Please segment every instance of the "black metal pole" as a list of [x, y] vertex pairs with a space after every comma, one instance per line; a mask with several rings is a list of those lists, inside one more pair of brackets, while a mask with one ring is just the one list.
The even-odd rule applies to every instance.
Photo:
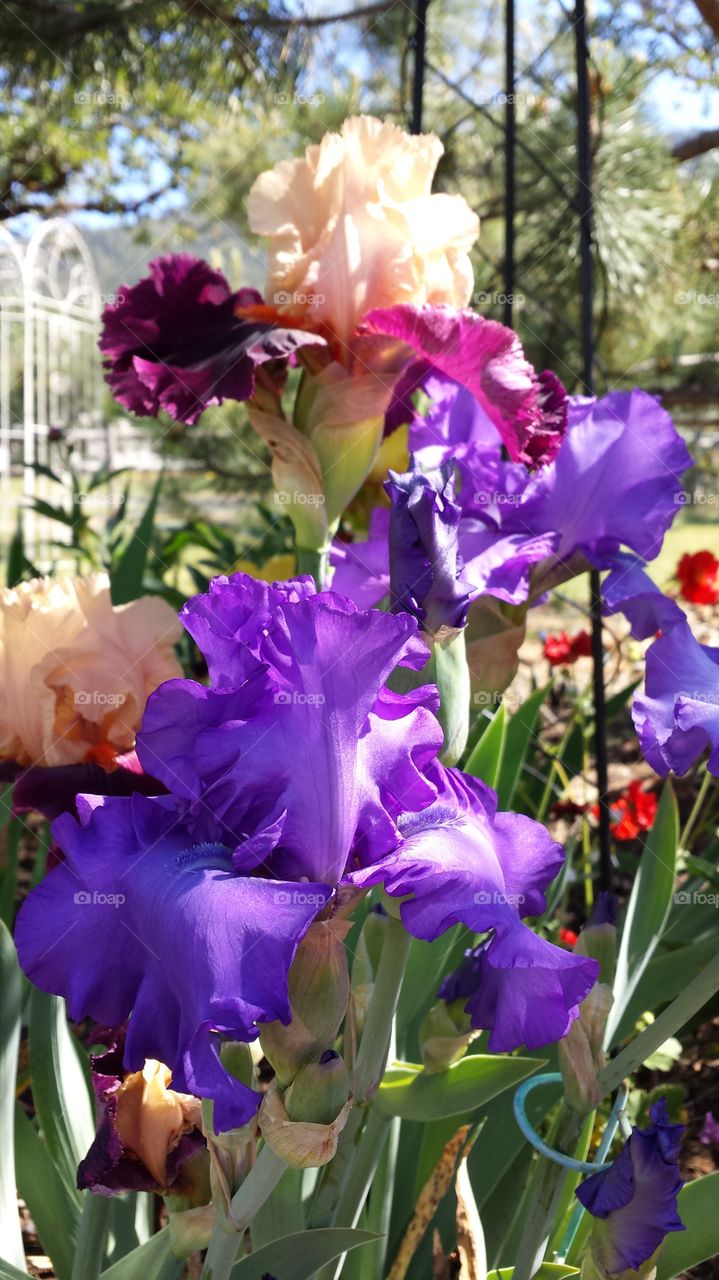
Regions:
[[515, 178], [515, 154], [516, 132], [515, 103], [515, 13], [514, 0], [506, 0], [505, 21], [505, 138], [504, 148], [505, 168], [505, 236], [503, 322], [511, 328], [513, 319], [514, 284]]
[[[582, 368], [582, 380], [586, 394], [593, 395], [595, 391], [594, 372], [592, 187], [591, 112], [586, 0], [575, 0], [575, 34], [577, 97], [578, 193], [580, 252]], [[599, 882], [601, 889], [611, 889], [612, 874], [608, 796], [608, 768], [606, 730], [606, 706], [603, 663], [603, 631], [601, 607], [600, 574], [594, 569], [590, 574], [590, 602], [592, 633], [595, 756], [599, 806], [599, 847], [600, 857]]]
[[411, 133], [416, 134], [422, 132], [423, 110], [423, 100], [425, 69], [426, 31], [426, 16], [430, 0], [417, 0], [414, 7], [415, 25], [412, 40], [412, 46], [414, 53], [414, 58], [412, 92], [412, 110], [410, 126]]

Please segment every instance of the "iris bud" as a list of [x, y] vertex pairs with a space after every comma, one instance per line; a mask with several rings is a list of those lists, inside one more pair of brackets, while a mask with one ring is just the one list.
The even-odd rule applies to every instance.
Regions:
[[316, 1059], [334, 1043], [348, 1005], [350, 986], [344, 939], [351, 925], [345, 920], [334, 919], [313, 923], [300, 944], [289, 974], [289, 996], [293, 1017], [287, 1027], [278, 1021], [263, 1025], [260, 1037], [263, 1052], [274, 1069], [280, 1087], [287, 1088], [304, 1064]]
[[457, 999], [448, 1004], [443, 1001], [433, 1006], [425, 1018], [420, 1028], [420, 1036], [421, 1052], [425, 1070], [431, 1073], [443, 1072], [464, 1056], [469, 1045], [480, 1033], [472, 1028], [470, 1016], [465, 1012], [466, 999]]
[[296, 1122], [311, 1122], [328, 1126], [335, 1120], [349, 1097], [349, 1078], [343, 1059], [331, 1049], [322, 1054], [320, 1062], [307, 1064], [301, 1069], [283, 1098], [289, 1119]]
[[613, 1001], [612, 991], [603, 983], [597, 983], [581, 1004], [579, 1018], [573, 1022], [567, 1034], [558, 1044], [559, 1061], [564, 1083], [565, 1095], [568, 1103], [578, 1114], [583, 1115], [597, 1107], [603, 1095], [597, 1077], [605, 1062], [602, 1048], [607, 1020]]
[[471, 686], [464, 630], [447, 632], [436, 637], [433, 646], [433, 662], [436, 682], [440, 698], [440, 703], [437, 715], [444, 733], [444, 744], [441, 756], [442, 763], [449, 767], [455, 765], [463, 754], [468, 739]]
[[251, 1088], [255, 1088], [255, 1069], [250, 1044], [238, 1041], [227, 1041], [221, 1045], [220, 1054], [222, 1064], [227, 1072], [236, 1079]]
[[[271, 1084], [263, 1099], [259, 1114], [259, 1124], [263, 1137], [275, 1153], [290, 1166], [297, 1168], [321, 1167], [332, 1160], [336, 1152], [339, 1135], [343, 1129], [352, 1106], [351, 1101], [346, 1100], [329, 1124], [310, 1120], [291, 1120], [275, 1079]], [[299, 1111], [310, 1111], [316, 1108], [316, 1114], [327, 1114], [334, 1109], [342, 1093], [340, 1070], [334, 1066], [332, 1057], [329, 1063], [313, 1065], [327, 1068], [325, 1075], [316, 1072], [309, 1075], [306, 1082], [302, 1082], [292, 1105]], [[328, 1080], [331, 1104], [324, 1100], [324, 1080]], [[345, 1099], [347, 1091], [345, 1078]]]
[[610, 987], [613, 983], [616, 969], [617, 943], [616, 915], [617, 911], [617, 899], [611, 894], [602, 891], [597, 897], [590, 918], [580, 934], [574, 949], [575, 953], [598, 959], [600, 966], [600, 981]]

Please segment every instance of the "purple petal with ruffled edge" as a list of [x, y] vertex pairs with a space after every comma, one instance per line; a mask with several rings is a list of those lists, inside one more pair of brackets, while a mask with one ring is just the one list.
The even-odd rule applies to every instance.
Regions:
[[454, 499], [454, 462], [450, 459], [431, 472], [422, 472], [411, 457], [409, 471], [405, 473], [390, 472], [385, 488], [392, 502], [389, 529], [390, 599], [393, 611], [406, 611], [417, 617], [425, 630], [433, 634], [444, 628], [461, 629], [466, 623], [472, 587], [461, 576], [462, 569], [458, 546], [458, 533], [461, 511]]
[[[231, 652], [240, 675], [247, 669], [244, 652], [260, 667], [239, 689], [207, 689], [187, 681], [169, 682], [150, 697], [138, 741], [138, 755], [174, 793], [192, 802], [198, 823], [206, 821], [202, 809], [211, 808], [223, 841], [229, 832], [237, 845], [252, 827], [247, 810], [262, 795], [273, 812], [287, 811], [282, 836], [269, 861], [274, 875], [292, 878], [305, 876], [336, 884], [359, 837], [367, 856], [381, 856], [397, 844], [397, 796], [412, 795], [415, 806], [432, 802], [436, 790], [414, 761], [432, 758], [441, 747], [441, 731], [429, 705], [435, 695], [425, 689], [421, 699], [397, 696], [388, 719], [384, 683], [399, 661], [421, 666], [428, 659], [427, 649], [417, 641], [415, 621], [407, 616], [358, 611], [351, 602], [334, 593], [307, 595], [277, 588], [274, 608], [266, 585], [239, 575], [216, 584], [211, 594], [189, 603], [182, 618], [199, 638], [198, 618], [205, 627], [209, 608], [213, 618], [201, 640], [209, 654], [213, 672], [225, 679], [232, 675]], [[259, 685], [258, 702], [246, 713], [245, 703], [253, 680]], [[207, 636], [220, 637], [219, 651]]]
[[293, 604], [316, 594], [315, 583], [309, 575], [269, 584], [242, 574], [214, 578], [206, 592], [190, 599], [180, 612], [181, 623], [193, 638], [206, 659], [213, 687], [239, 686], [263, 659], [259, 654], [265, 632], [271, 624], [277, 609], [286, 604]]
[[709, 748], [707, 767], [712, 774], [719, 777], [719, 649], [700, 645], [693, 636], [688, 622], [684, 620], [649, 647], [646, 657], [645, 693], [634, 698], [632, 713], [642, 752], [653, 769], [663, 777], [672, 771], [681, 776]]
[[401, 904], [401, 917], [407, 929], [421, 939], [432, 940], [459, 922], [479, 933], [495, 931], [482, 956], [482, 983], [467, 1005], [475, 1026], [490, 1030], [491, 1051], [509, 1051], [524, 1043], [533, 1048], [563, 1037], [578, 1014], [578, 1005], [594, 984], [599, 969], [595, 961], [571, 954], [537, 937], [521, 921], [521, 916], [544, 910], [544, 890], [562, 863], [563, 853], [542, 826], [523, 816], [496, 813], [496, 796], [486, 786], [455, 771], [434, 767], [431, 772], [440, 793], [436, 803], [419, 814], [407, 815], [399, 825], [405, 841], [399, 849], [370, 868], [353, 873], [350, 879], [361, 887], [382, 882], [389, 895], [408, 899]]
[[504, 534], [488, 528], [475, 519], [462, 520], [459, 533], [459, 544], [464, 566], [464, 576], [473, 588], [473, 595], [489, 594], [510, 604], [519, 604], [526, 600], [530, 589], [532, 568], [550, 558], [557, 544], [557, 535], [550, 533], [536, 535]]
[[592, 1252], [608, 1275], [618, 1275], [629, 1270], [635, 1271], [655, 1253], [667, 1233], [686, 1229], [678, 1214], [677, 1196], [683, 1184], [677, 1165], [679, 1144], [683, 1130], [683, 1125], [669, 1123], [665, 1100], [661, 1099], [650, 1108], [651, 1124], [645, 1129], [635, 1128], [610, 1169], [590, 1176], [575, 1191], [577, 1198], [595, 1218], [592, 1235]]
[[371, 310], [363, 319], [363, 329], [372, 333], [383, 333], [406, 343], [416, 351], [425, 372], [429, 369], [443, 374], [467, 388], [498, 431], [512, 459], [533, 467], [550, 462], [559, 449], [567, 424], [566, 393], [555, 375], [548, 373], [538, 375], [525, 357], [517, 334], [503, 325], [470, 312], [441, 306], [400, 304], [393, 307]]
[[600, 546], [606, 558], [626, 546], [646, 560], [657, 556], [665, 534], [677, 512], [682, 476], [692, 460], [668, 413], [662, 409], [657, 399], [644, 391], [627, 392], [612, 392], [596, 401], [570, 401], [569, 431], [553, 466], [532, 479], [519, 506], [509, 509], [505, 530], [521, 532], [557, 532], [561, 535], [555, 553], [559, 560], [568, 560], [577, 549], [592, 557], [597, 567], [603, 567], [598, 551]]
[[244, 319], [236, 314], [238, 308], [263, 302], [257, 291], [245, 289], [233, 294], [224, 276], [201, 260], [185, 253], [158, 258], [150, 264], [150, 274], [131, 287], [122, 286], [118, 301], [105, 309], [99, 346], [105, 358], [106, 376], [117, 400], [138, 415], [157, 416], [161, 408], [176, 420], [193, 426], [207, 406], [221, 404], [224, 399], [244, 400], [252, 396], [255, 364], [290, 355], [302, 345], [323, 343], [317, 335], [273, 326], [270, 322]]
[[[622, 546], [643, 557], [654, 557], [679, 507], [682, 474], [692, 462], [685, 445], [655, 398], [641, 391], [611, 393], [598, 401], [583, 397], [570, 402], [570, 427], [555, 461], [536, 475], [502, 459], [500, 435], [465, 390], [437, 376], [424, 383], [436, 398], [425, 419], [415, 417], [410, 432], [417, 465], [426, 471], [456, 457], [461, 482], [456, 501], [462, 511], [458, 534], [463, 576], [477, 594], [488, 594], [515, 605], [573, 576], [588, 565], [620, 570], [607, 581], [609, 612], [623, 606], [637, 634], [674, 625], [681, 615], [677, 605], [660, 596], [640, 574], [640, 563], [628, 557]], [[380, 600], [386, 577], [378, 521], [369, 540], [334, 552], [340, 583], [353, 598]], [[635, 573], [622, 592], [623, 575], [634, 565]]]
[[113, 1026], [130, 1017], [124, 1061], [128, 1070], [140, 1070], [146, 1058], [155, 1058], [171, 1066], [174, 1088], [190, 1092], [195, 1074], [208, 1081], [208, 1093], [218, 1104], [225, 1128], [244, 1123], [255, 1111], [259, 1096], [220, 1068], [212, 1076], [206, 1066], [218, 1033], [243, 1041], [255, 1039], [258, 1021], [290, 1020], [287, 974], [298, 942], [333, 891], [326, 885], [307, 881], [301, 885], [235, 874], [230, 849], [216, 844], [194, 844], [179, 819], [172, 799], [136, 797], [129, 799], [79, 798], [80, 824], [67, 814], [56, 821], [53, 831], [66, 859], [32, 892], [20, 911], [16, 929], [17, 950], [26, 973], [41, 989], [65, 996], [72, 1019], [89, 1017]]
[[685, 615], [675, 600], [665, 595], [655, 584], [646, 572], [644, 562], [629, 553], [619, 553], [611, 556], [612, 569], [602, 583], [603, 613], [609, 616], [621, 611], [630, 623], [632, 634], [638, 639], [646, 639], [660, 631], [667, 633], [673, 626], [685, 621]]

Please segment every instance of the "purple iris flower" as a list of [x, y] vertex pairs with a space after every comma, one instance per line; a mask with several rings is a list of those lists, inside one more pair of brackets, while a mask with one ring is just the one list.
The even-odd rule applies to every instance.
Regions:
[[320, 337], [279, 326], [267, 320], [245, 319], [237, 314], [238, 309], [262, 303], [261, 295], [250, 288], [233, 293], [223, 274], [187, 253], [160, 257], [150, 264], [150, 274], [132, 287], [122, 286], [117, 302], [105, 308], [100, 348], [106, 359], [107, 379], [117, 400], [138, 415], [156, 416], [162, 408], [175, 420], [193, 425], [207, 406], [221, 404], [224, 399], [247, 400], [253, 392], [255, 365], [292, 354], [300, 345], [321, 342]]
[[592, 1235], [592, 1251], [604, 1274], [611, 1276], [637, 1269], [653, 1255], [668, 1232], [685, 1230], [678, 1215], [677, 1196], [683, 1184], [678, 1169], [678, 1154], [683, 1125], [669, 1123], [665, 1099], [661, 1099], [650, 1107], [651, 1124], [645, 1129], [634, 1128], [630, 1137], [610, 1169], [590, 1176], [576, 1190], [577, 1198], [596, 1219]]
[[385, 880], [389, 893], [414, 896], [401, 907], [407, 928], [419, 937], [435, 937], [458, 919], [477, 931], [494, 930], [477, 1004], [478, 1024], [493, 1027], [492, 1046], [503, 1050], [563, 1036], [595, 977], [597, 966], [534, 937], [520, 918], [544, 909], [543, 889], [557, 871], [562, 854], [541, 826], [519, 815], [497, 814], [495, 793], [435, 764], [443, 740], [433, 686], [395, 694], [384, 683], [398, 663], [420, 668], [427, 658], [414, 618], [358, 608], [334, 592], [316, 594], [309, 578], [271, 586], [240, 574], [219, 580], [184, 608], [181, 619], [207, 659], [211, 685], [172, 679], [152, 693], [138, 739], [138, 758], [168, 791], [162, 796], [78, 796], [77, 815], [63, 814], [52, 827], [65, 858], [30, 895], [17, 918], [17, 945], [24, 968], [39, 987], [65, 996], [71, 1016], [117, 1026], [128, 1018], [125, 1069], [138, 1071], [148, 1058], [167, 1064], [174, 1089], [214, 1099], [216, 1128], [234, 1128], [253, 1115], [259, 1096], [226, 1072], [219, 1052], [223, 1040], [254, 1040], [263, 1021], [289, 1021], [288, 973], [298, 943], [316, 916], [333, 911], [337, 896]]
[[699, 1141], [705, 1145], [719, 1144], [719, 1121], [717, 1121], [711, 1111], [706, 1111], [704, 1121], [699, 1136]]
[[469, 606], [469, 585], [461, 580], [461, 563], [458, 550], [458, 529], [461, 512], [454, 499], [454, 468], [451, 462], [444, 463], [435, 471], [424, 474], [411, 458], [409, 472], [402, 474], [390, 471], [385, 488], [392, 502], [389, 530], [390, 595], [393, 611], [405, 610], [419, 619], [425, 631], [434, 635], [447, 628], [454, 630], [464, 627]]
[[521, 815], [497, 812], [495, 793], [478, 780], [436, 764], [430, 772], [438, 791], [437, 801], [421, 813], [405, 815], [400, 824], [403, 840], [401, 849], [351, 876], [353, 883], [365, 887], [383, 881], [387, 894], [406, 899], [399, 910], [407, 930], [420, 939], [433, 940], [459, 922], [476, 932], [492, 935], [464, 964], [456, 995], [469, 996], [466, 1008], [476, 1028], [490, 1030], [489, 1049], [502, 1053], [525, 1043], [530, 1050], [564, 1037], [597, 976], [598, 966], [594, 960], [574, 955], [534, 934], [523, 922], [524, 917], [540, 914], [546, 907], [544, 891], [563, 863], [563, 852], [542, 826]]
[[686, 618], [647, 649], [645, 691], [634, 699], [632, 714], [643, 754], [653, 769], [664, 777], [671, 771], [681, 775], [709, 748], [707, 767], [712, 774], [719, 777], [719, 648], [700, 645], [693, 635]]
[[[677, 606], [653, 587], [642, 562], [655, 556], [678, 509], [682, 474], [692, 462], [685, 445], [656, 399], [643, 391], [613, 392], [599, 400], [570, 399], [569, 428], [554, 461], [537, 473], [502, 458], [501, 441], [494, 423], [464, 388], [435, 376], [424, 385], [433, 400], [426, 417], [416, 417], [410, 428], [409, 443], [418, 467], [429, 470], [454, 459], [461, 482], [456, 500], [462, 511], [457, 535], [464, 576], [476, 595], [488, 594], [512, 605], [530, 600], [591, 566], [613, 570], [607, 581], [607, 613], [623, 608], [638, 634], [649, 635], [659, 627], [672, 625], [682, 616]], [[386, 592], [388, 551], [382, 552], [383, 528], [375, 522], [366, 542], [334, 545], [335, 587], [354, 596], [361, 589], [363, 601], [379, 601]], [[367, 565], [368, 581], [362, 579], [362, 564]]]

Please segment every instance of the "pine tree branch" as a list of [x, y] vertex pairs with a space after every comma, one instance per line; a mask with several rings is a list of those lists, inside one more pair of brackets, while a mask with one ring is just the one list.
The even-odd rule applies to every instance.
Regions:
[[699, 156], [719, 147], [719, 128], [702, 131], [676, 144], [672, 149], [671, 155], [680, 162]]

